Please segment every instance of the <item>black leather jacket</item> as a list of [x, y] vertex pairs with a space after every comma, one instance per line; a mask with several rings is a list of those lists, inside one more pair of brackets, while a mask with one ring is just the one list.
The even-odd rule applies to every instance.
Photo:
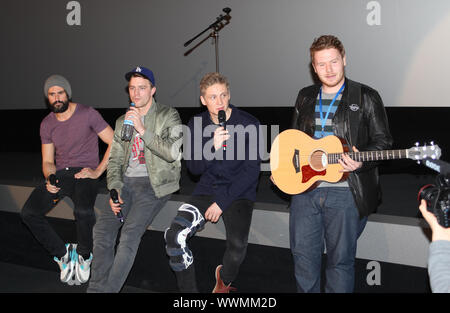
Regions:
[[[377, 91], [365, 85], [346, 79], [346, 84], [341, 101], [333, 119], [333, 131], [335, 135], [346, 140], [351, 152], [354, 145], [359, 151], [382, 150], [389, 149], [392, 145], [392, 137], [389, 130], [387, 117], [382, 100]], [[375, 212], [381, 201], [381, 193], [377, 166], [377, 162], [364, 162], [361, 168], [349, 174], [348, 182], [361, 218]], [[300, 130], [311, 136], [314, 134], [315, 124], [315, 106], [320, 87], [320, 85], [314, 85], [301, 89], [296, 102], [292, 124], [292, 128]]]

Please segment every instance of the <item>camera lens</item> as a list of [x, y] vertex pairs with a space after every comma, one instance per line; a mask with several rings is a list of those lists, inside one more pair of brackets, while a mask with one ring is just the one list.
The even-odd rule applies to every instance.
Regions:
[[434, 185], [430, 184], [423, 186], [420, 190], [419, 189], [418, 198], [419, 203], [421, 199], [424, 199], [427, 203], [428, 208], [430, 206], [432, 201], [436, 195], [438, 191], [438, 190]]

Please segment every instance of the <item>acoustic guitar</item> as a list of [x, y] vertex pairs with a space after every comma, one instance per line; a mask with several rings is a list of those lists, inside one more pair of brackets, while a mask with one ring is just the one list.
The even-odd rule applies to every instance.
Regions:
[[300, 131], [292, 128], [281, 133], [277, 136], [272, 144], [270, 155], [270, 165], [273, 179], [278, 188], [284, 192], [291, 195], [298, 194], [315, 187], [319, 182], [324, 181], [333, 183], [345, 180], [348, 176], [348, 172], [342, 172], [343, 168], [338, 161], [344, 153], [348, 154], [353, 160], [365, 162], [370, 161], [401, 159], [407, 158], [418, 161], [427, 158], [438, 159], [441, 155], [441, 149], [436, 145], [415, 146], [408, 149], [367, 151], [363, 152], [356, 152], [350, 151], [344, 140], [336, 136], [327, 136], [320, 139], [315, 139]]

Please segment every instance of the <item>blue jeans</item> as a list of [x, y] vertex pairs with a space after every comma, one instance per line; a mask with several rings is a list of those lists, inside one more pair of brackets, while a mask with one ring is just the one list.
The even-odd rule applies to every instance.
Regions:
[[[94, 227], [93, 236], [94, 241], [93, 254], [93, 259], [91, 267], [91, 276], [87, 292], [119, 292], [123, 285], [132, 267], [142, 237], [145, 232], [157, 214], [169, 199], [170, 195], [159, 198], [156, 197], [152, 188], [148, 177], [141, 177], [131, 178], [125, 177], [121, 197], [124, 203], [121, 207], [124, 218], [123, 226], [109, 207], [101, 211]], [[119, 243], [114, 256], [114, 251], [119, 230], [122, 227]]]
[[290, 207], [290, 244], [294, 262], [296, 283], [299, 292], [321, 292], [321, 261], [325, 243], [327, 256], [325, 292], [353, 292], [354, 286], [354, 268], [357, 240], [365, 225], [366, 218], [361, 220], [352, 195], [349, 188], [335, 187], [317, 188], [305, 193], [293, 196]]

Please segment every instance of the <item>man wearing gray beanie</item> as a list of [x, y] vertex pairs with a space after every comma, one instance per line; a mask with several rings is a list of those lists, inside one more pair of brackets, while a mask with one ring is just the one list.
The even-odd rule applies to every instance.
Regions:
[[[72, 91], [71, 86], [67, 79], [60, 75], [52, 75], [44, 82], [44, 92], [50, 112], [42, 121], [40, 127], [40, 134], [42, 146], [42, 168], [45, 181], [35, 188], [26, 202], [21, 212], [22, 219], [36, 238], [44, 247], [54, 259], [60, 268], [60, 280], [70, 285], [85, 283], [89, 278], [92, 259], [92, 230], [95, 223], [94, 206], [97, 194], [98, 179], [106, 169], [109, 158], [110, 147], [113, 137], [113, 130], [96, 110], [88, 106], [72, 102]], [[77, 244], [65, 243], [48, 222], [45, 215], [65, 196], [71, 198], [74, 204], [74, 214], [76, 222], [77, 238]], [[100, 163], [98, 141], [98, 137], [109, 146]]]
[[72, 92], [70, 83], [68, 82], [66, 78], [60, 75], [56, 74], [54, 74], [47, 78], [44, 85], [44, 94], [47, 98], [48, 89], [54, 86], [58, 86], [62, 87], [65, 91], [69, 99], [73, 98], [72, 97]]

